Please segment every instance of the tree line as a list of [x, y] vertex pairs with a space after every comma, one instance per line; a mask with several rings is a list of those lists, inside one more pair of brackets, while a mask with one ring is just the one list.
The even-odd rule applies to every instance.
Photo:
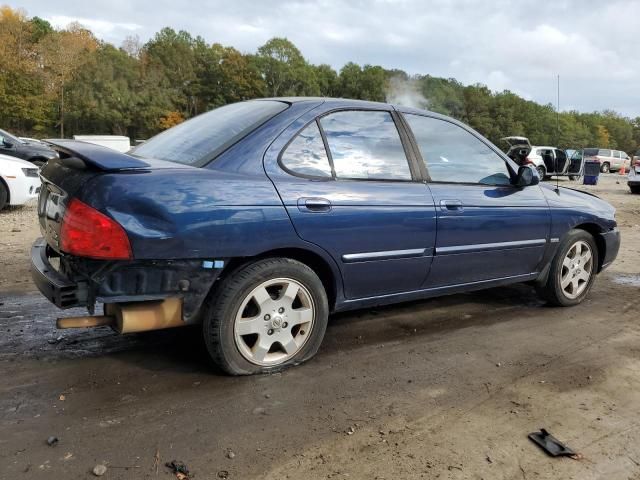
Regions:
[[527, 136], [533, 144], [576, 148], [587, 147], [616, 148], [632, 153], [640, 146], [640, 117], [630, 119], [612, 111], [585, 113], [574, 111], [560, 113], [558, 118], [552, 104], [543, 105], [524, 99], [509, 91], [494, 92], [482, 84], [464, 85], [456, 80], [424, 75], [408, 75], [405, 71], [349, 62], [337, 71], [327, 64], [315, 65], [309, 62], [292, 42], [284, 38], [272, 38], [251, 54], [217, 43], [209, 44], [200, 36], [194, 37], [187, 32], [164, 28], [143, 45], [136, 36], [128, 37], [119, 48], [98, 39], [88, 29], [74, 23], [63, 29], [55, 29], [45, 20], [5, 6], [0, 8], [0, 127], [25, 136], [47, 137], [80, 134], [121, 134], [136, 139], [143, 139], [193, 116], [225, 104], [254, 98], [277, 96], [325, 96], [381, 101], [395, 100], [394, 90], [399, 84], [413, 96], [423, 100], [426, 108], [458, 119], [470, 125], [498, 145], [502, 137], [512, 135]]

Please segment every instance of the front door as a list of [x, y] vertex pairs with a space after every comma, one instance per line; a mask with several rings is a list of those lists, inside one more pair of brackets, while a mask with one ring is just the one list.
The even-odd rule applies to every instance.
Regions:
[[265, 166], [280, 195], [299, 236], [327, 251], [339, 266], [342, 273], [346, 297], [350, 299], [382, 295], [419, 289], [428, 275], [435, 243], [436, 221], [434, 204], [425, 184], [420, 181], [414, 164], [410, 163], [397, 127], [395, 113], [385, 110], [347, 110], [331, 112], [316, 118], [317, 111], [299, 120], [274, 143], [265, 157]]
[[479, 137], [459, 125], [439, 118], [405, 113], [405, 118], [412, 131], [426, 167], [429, 178], [429, 185], [437, 210], [437, 237], [435, 253], [430, 273], [425, 282], [426, 288], [450, 286], [506, 278], [525, 277], [538, 271], [549, 236], [550, 214], [546, 200], [539, 186], [521, 188], [511, 185], [512, 174], [505, 159]]

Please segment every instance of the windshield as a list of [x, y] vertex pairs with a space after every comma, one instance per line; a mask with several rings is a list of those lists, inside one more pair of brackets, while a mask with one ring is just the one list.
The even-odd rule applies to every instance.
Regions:
[[278, 101], [249, 101], [224, 106], [195, 117], [159, 134], [131, 151], [132, 155], [139, 157], [159, 159], [194, 166], [201, 166], [212, 160], [229, 147], [271, 118], [287, 108], [288, 104]]
[[1, 141], [5, 141], [15, 144], [21, 144], [25, 143], [25, 142], [3, 130], [0, 130], [0, 137]]

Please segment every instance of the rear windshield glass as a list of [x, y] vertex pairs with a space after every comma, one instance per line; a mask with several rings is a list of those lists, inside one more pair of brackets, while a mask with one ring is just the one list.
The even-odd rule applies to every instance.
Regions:
[[597, 156], [599, 150], [596, 148], [587, 148], [585, 149], [584, 150], [584, 155], [587, 156]]
[[133, 150], [131, 154], [138, 157], [159, 159], [188, 165], [201, 166], [209, 162], [229, 147], [268, 120], [288, 107], [287, 103], [276, 101], [249, 101], [224, 106], [195, 117], [159, 134]]

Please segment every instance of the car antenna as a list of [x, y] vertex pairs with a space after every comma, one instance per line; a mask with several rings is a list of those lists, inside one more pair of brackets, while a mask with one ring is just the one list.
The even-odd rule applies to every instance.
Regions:
[[[560, 76], [558, 73], [557, 78], [557, 100], [556, 123], [556, 145], [559, 146], [560, 134], [559, 116], [560, 114]], [[558, 160], [556, 156], [555, 161], [555, 166], [554, 170], [556, 170], [556, 188], [555, 190], [558, 195], [560, 193], [559, 186], [559, 178], [557, 170], [558, 170]]]

